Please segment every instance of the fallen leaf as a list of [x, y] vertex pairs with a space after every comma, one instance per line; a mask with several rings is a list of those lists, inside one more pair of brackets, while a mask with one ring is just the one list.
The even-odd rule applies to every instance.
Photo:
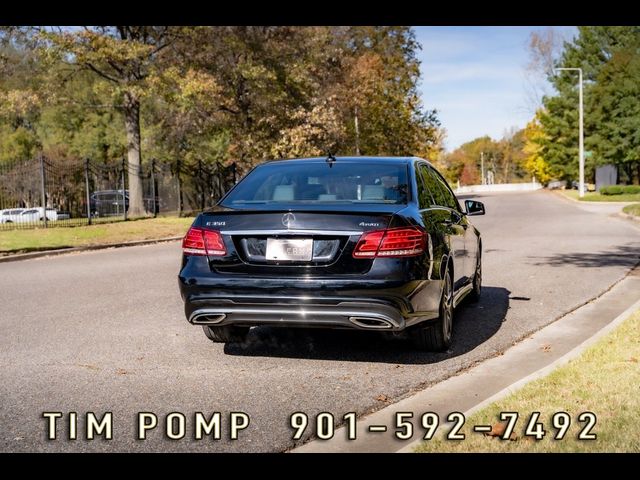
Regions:
[[[491, 426], [491, 431], [484, 434], [485, 436], [492, 437], [498, 437], [502, 438], [505, 432], [507, 426], [507, 422], [500, 422]], [[513, 441], [517, 440], [518, 436], [513, 431], [510, 435], [509, 440]]]

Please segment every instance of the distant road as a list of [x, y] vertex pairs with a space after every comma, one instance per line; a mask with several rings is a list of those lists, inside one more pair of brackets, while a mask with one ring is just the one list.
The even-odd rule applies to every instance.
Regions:
[[[221, 346], [209, 343], [200, 329], [186, 323], [177, 286], [180, 251], [178, 243], [100, 251], [0, 264], [0, 451], [282, 451], [293, 445], [287, 419], [293, 411], [344, 413], [350, 411], [361, 413], [380, 408], [412, 391], [445, 378], [498, 352], [601, 292], [623, 276], [640, 258], [640, 228], [609, 216], [609, 210], [590, 209], [543, 192], [475, 196], [486, 203], [487, 216], [472, 218], [483, 234], [484, 291], [481, 303], [457, 310], [453, 349], [445, 354], [420, 353], [400, 339], [384, 339], [375, 334], [352, 332], [290, 331], [267, 328], [253, 329], [246, 345]], [[78, 441], [46, 441], [42, 411], [114, 412], [114, 440], [84, 441], [81, 421]], [[223, 436], [227, 436], [227, 412], [240, 411], [250, 414], [251, 424], [235, 441], [193, 440], [193, 413], [223, 411]], [[148, 410], [163, 415], [176, 410], [187, 414], [187, 440], [168, 440], [162, 435], [163, 423], [144, 441], [136, 441], [135, 413]]]

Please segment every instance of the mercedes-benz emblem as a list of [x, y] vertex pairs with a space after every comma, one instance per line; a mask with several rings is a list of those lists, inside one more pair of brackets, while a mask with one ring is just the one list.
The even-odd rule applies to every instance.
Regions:
[[295, 217], [293, 213], [289, 212], [283, 215], [282, 219], [282, 223], [285, 227], [290, 228], [290, 226], [294, 223], [296, 218]]

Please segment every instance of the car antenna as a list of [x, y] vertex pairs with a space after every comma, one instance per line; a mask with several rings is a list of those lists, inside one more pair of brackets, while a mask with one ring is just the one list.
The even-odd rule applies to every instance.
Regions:
[[329, 151], [327, 156], [326, 161], [329, 165], [330, 169], [332, 167], [334, 162], [336, 162], [336, 159], [334, 155]]

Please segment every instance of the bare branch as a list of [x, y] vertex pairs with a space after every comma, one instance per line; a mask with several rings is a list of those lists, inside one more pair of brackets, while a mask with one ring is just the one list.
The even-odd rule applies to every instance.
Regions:
[[88, 62], [84, 64], [91, 70], [100, 76], [112, 82], [116, 83], [120, 83], [120, 80], [105, 73], [100, 70], [90, 63], [89, 64]]
[[224, 105], [220, 105], [219, 108], [220, 110], [228, 112], [234, 114], [239, 114], [240, 112], [236, 110], [234, 110]]
[[109, 59], [107, 62], [116, 72], [122, 76], [123, 74], [123, 72], [122, 68], [118, 67], [116, 63]]

